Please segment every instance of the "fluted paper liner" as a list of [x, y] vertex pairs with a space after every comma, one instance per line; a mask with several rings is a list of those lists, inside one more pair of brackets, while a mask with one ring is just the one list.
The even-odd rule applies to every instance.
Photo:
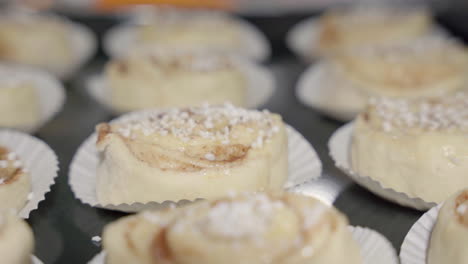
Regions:
[[[364, 262], [363, 264], [398, 264], [398, 258], [396, 253], [393, 247], [387, 239], [383, 236], [377, 232], [371, 229], [361, 227], [357, 227], [349, 226], [349, 228], [355, 241], [359, 244]], [[105, 264], [106, 253], [103, 251], [96, 256], [87, 264]]]
[[[238, 49], [233, 51], [225, 51], [229, 53], [238, 54], [257, 61], [265, 61], [270, 56], [271, 50], [269, 43], [265, 36], [254, 26], [243, 20], [235, 19], [237, 26], [240, 30], [241, 43]], [[112, 57], [119, 57], [138, 47], [136, 32], [136, 28], [135, 24], [127, 23], [125, 24], [119, 25], [111, 29], [105, 34], [103, 42], [104, 49], [107, 54]]]
[[290, 50], [294, 52], [297, 56], [309, 62], [316, 58], [317, 55], [315, 51], [317, 47], [318, 36], [319, 32], [319, 28], [318, 19], [314, 17], [315, 18], [310, 18], [300, 22], [293, 27], [287, 34], [286, 42]]
[[20, 127], [11, 127], [11, 128], [23, 131], [29, 133], [33, 133], [38, 130], [50, 120], [62, 109], [65, 99], [65, 91], [62, 84], [54, 77], [48, 73], [28, 67], [5, 64], [0, 64], [0, 71], [4, 69], [14, 69], [15, 73], [20, 76], [25, 76], [26, 79], [31, 80], [38, 95], [40, 111], [40, 118], [36, 123], [28, 126]]
[[[247, 87], [246, 102], [248, 108], [256, 108], [266, 104], [275, 91], [275, 80], [273, 74], [265, 67], [244, 59], [232, 59], [238, 69], [243, 73], [247, 81]], [[112, 105], [110, 93], [111, 92], [104, 74], [91, 75], [87, 80], [85, 84], [88, 92], [92, 98], [112, 112], [117, 114], [121, 113]]]
[[43, 264], [43, 262], [35, 256], [32, 256], [31, 259], [32, 259], [31, 262], [33, 264]]
[[428, 202], [416, 197], [412, 197], [405, 193], [397, 191], [393, 189], [385, 187], [382, 183], [369, 177], [359, 175], [352, 170], [350, 162], [350, 148], [352, 139], [353, 127], [353, 123], [352, 122], [343, 126], [334, 132], [328, 143], [330, 154], [336, 165], [339, 168], [357, 183], [377, 195], [383, 198], [398, 204], [420, 210], [426, 210], [431, 208], [437, 204]]
[[[188, 200], [143, 203], [123, 204], [116, 205], [110, 204], [103, 205], [98, 203], [96, 195], [96, 173], [99, 162], [98, 152], [96, 148], [97, 135], [94, 133], [84, 141], [77, 151], [71, 163], [69, 174], [69, 183], [73, 192], [78, 199], [84, 203], [95, 207], [126, 212], [136, 212], [148, 209], [158, 209], [176, 205], [178, 206], [193, 202]], [[314, 149], [302, 135], [291, 127], [287, 125], [288, 149], [289, 175], [284, 187], [292, 191], [298, 186], [321, 176], [322, 165], [320, 160]], [[148, 111], [137, 111], [122, 116], [112, 121], [122, 121], [134, 119], [144, 114]]]
[[434, 207], [419, 218], [419, 220], [413, 225], [403, 241], [400, 252], [400, 259], [402, 264], [427, 264], [426, 259], [430, 241], [432, 230], [436, 223], [439, 211], [443, 204], [441, 204], [435, 207]]
[[2, 129], [0, 132], [0, 145], [6, 147], [10, 150], [15, 152], [19, 157], [20, 161], [24, 164], [24, 168], [28, 169], [31, 180], [31, 187], [32, 197], [19, 212], [19, 216], [27, 219], [31, 211], [37, 209], [40, 202], [45, 199], [45, 194], [50, 191], [50, 188], [54, 183], [58, 170], [58, 161], [56, 155], [47, 144], [36, 138], [23, 133], [11, 130], [6, 130]]
[[[336, 85], [343, 85], [334, 79], [334, 76], [330, 76], [328, 66], [325, 62], [319, 62], [310, 66], [300, 77], [297, 83], [296, 92], [297, 97], [301, 103], [317, 110], [325, 115], [340, 121], [350, 121], [355, 118], [358, 113], [352, 110], [339, 109], [323, 99], [323, 93], [331, 93], [331, 90], [336, 90]], [[353, 89], [350, 84], [349, 89]]]

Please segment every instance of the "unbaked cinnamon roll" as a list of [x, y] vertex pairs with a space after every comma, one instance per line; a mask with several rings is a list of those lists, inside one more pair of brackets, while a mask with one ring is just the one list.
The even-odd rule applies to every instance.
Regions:
[[19, 128], [23, 128], [32, 126], [36, 124], [40, 121], [40, 112], [39, 99], [35, 85], [32, 81], [23, 76], [19, 76], [14, 70], [0, 69], [0, 127]]
[[468, 263], [468, 253], [466, 250], [466, 244], [468, 240], [468, 190], [466, 189], [460, 192], [459, 192], [446, 201], [439, 212], [436, 224], [432, 232], [428, 254], [428, 264], [440, 264], [444, 263], [457, 264], [461, 264]]
[[370, 95], [394, 97], [434, 97], [466, 88], [468, 81], [468, 53], [464, 45], [454, 40], [434, 36], [430, 36], [401, 44], [368, 47], [340, 53], [334, 60], [343, 71], [344, 77], [350, 80], [352, 84], [360, 88]]
[[430, 16], [426, 10], [416, 8], [366, 7], [358, 7], [345, 10], [338, 9], [330, 11], [321, 17], [318, 22], [319, 27], [318, 44], [318, 53], [322, 55], [329, 55], [345, 49], [351, 49], [364, 46], [384, 45], [403, 42], [418, 38], [429, 33], [432, 29], [432, 25]]
[[378, 181], [384, 186], [407, 194], [411, 197], [418, 197], [428, 202], [442, 202], [461, 188], [468, 187], [468, 179], [466, 175], [468, 168], [468, 138], [466, 134], [468, 130], [468, 94], [464, 93], [457, 94], [436, 99], [415, 99], [411, 100], [395, 99], [373, 99], [367, 109], [359, 115], [355, 123], [351, 147], [351, 159], [352, 169], [360, 175], [370, 177]]
[[103, 246], [107, 254], [107, 264], [124, 264], [128, 263], [151, 264], [159, 263], [172, 264], [198, 263], [209, 264], [267, 263], [272, 264], [337, 264], [341, 263], [354, 264], [363, 263], [357, 243], [351, 237], [346, 217], [333, 208], [328, 207], [313, 198], [291, 194], [281, 195], [260, 193], [251, 195], [239, 195], [208, 202], [197, 203], [181, 208], [162, 211], [148, 211], [121, 219], [106, 226], [103, 235]]
[[0, 263], [17, 264], [30, 264], [32, 253], [34, 249], [34, 238], [31, 229], [25, 221], [10, 213], [0, 213]]
[[231, 102], [236, 105], [244, 106], [246, 102], [247, 81], [244, 75], [232, 61], [227, 57], [198, 53], [175, 53], [171, 54], [153, 51], [135, 54], [110, 62], [107, 67], [106, 76], [111, 98], [111, 104], [117, 109], [123, 112], [154, 107], [174, 107], [200, 105], [204, 102], [214, 104], [218, 103]]
[[114, 204], [139, 202], [144, 203], [152, 201], [161, 202], [168, 200], [177, 201], [184, 199], [193, 200], [197, 198], [209, 199], [224, 195], [230, 191], [257, 191], [281, 189], [286, 181], [288, 166], [287, 137], [285, 127], [279, 115], [234, 107], [228, 104], [156, 111], [143, 112], [130, 120], [113, 122], [109, 124], [102, 124], [97, 127], [98, 139], [97, 148], [102, 158], [98, 167], [96, 189], [98, 201], [102, 204]]
[[73, 55], [72, 44], [69, 29], [65, 23], [56, 18], [48, 16], [16, 14], [0, 16], [0, 60], [7, 62], [29, 65], [33, 66], [53, 72], [62, 72], [64, 68], [69, 65]]
[[23, 164], [16, 153], [11, 151], [4, 147], [0, 146], [0, 202], [0, 210], [10, 209], [14, 209], [18, 210], [24, 207], [27, 201], [28, 194], [30, 193], [31, 187], [31, 180], [27, 169], [25, 169]]

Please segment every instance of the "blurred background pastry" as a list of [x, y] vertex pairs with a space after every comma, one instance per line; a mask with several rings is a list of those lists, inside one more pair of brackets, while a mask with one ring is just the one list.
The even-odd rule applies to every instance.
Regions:
[[15, 264], [27, 264], [31, 263], [32, 254], [34, 249], [34, 239], [32, 230], [25, 221], [8, 212], [2, 211], [0, 214], [0, 234], [1, 232], [0, 241], [0, 260], [2, 263]]
[[142, 45], [149, 46], [155, 46], [166, 49], [185, 50], [208, 50], [211, 52], [233, 51], [242, 48], [242, 34], [235, 20], [224, 14], [211, 12], [201, 12], [174, 10], [164, 10], [155, 13], [152, 17], [146, 15], [145, 24], [140, 26], [137, 31], [137, 39]]
[[434, 32], [431, 16], [426, 9], [413, 7], [397, 7], [372, 5], [364, 6], [364, 4], [344, 9], [331, 9], [319, 18], [318, 22], [317, 53], [321, 55], [330, 55], [341, 50], [365, 46], [385, 45], [409, 41]]
[[97, 197], [101, 204], [114, 204], [139, 202], [144, 203], [152, 201], [161, 202], [168, 200], [177, 201], [184, 199], [191, 200], [198, 198], [209, 199], [224, 195], [231, 191], [258, 191], [282, 189], [287, 177], [288, 165], [287, 137], [285, 127], [279, 115], [235, 107], [229, 104], [223, 105], [206, 105], [199, 107], [172, 109], [161, 111], [152, 111], [137, 113], [131, 119], [98, 125], [97, 130], [98, 137], [97, 148], [102, 158], [98, 167], [96, 187]]
[[0, 127], [19, 128], [28, 127], [34, 125], [40, 121], [40, 104], [36, 84], [33, 80], [29, 79], [25, 76], [17, 73], [14, 69], [2, 68], [0, 70]]
[[468, 187], [468, 181], [466, 174], [468, 167], [468, 139], [466, 135], [468, 128], [468, 96], [465, 92], [436, 99], [378, 99], [372, 100], [366, 111], [360, 114], [355, 122], [351, 148], [351, 162], [353, 171], [360, 175], [369, 177], [381, 183], [383, 187], [389, 188], [405, 193], [411, 197], [418, 197], [427, 202], [441, 203], [460, 188]]
[[67, 24], [63, 21], [55, 17], [51, 16], [32, 14], [17, 14], [8, 14], [0, 16], [0, 59], [4, 62], [8, 62], [27, 65], [37, 67], [54, 73], [61, 72], [71, 64], [75, 60], [72, 40], [70, 30]]
[[455, 40], [442, 37], [430, 36], [413, 41], [391, 45], [383, 45], [350, 50], [340, 53], [336, 58], [335, 62], [342, 68], [345, 77], [371, 95], [394, 97], [419, 97], [438, 96], [466, 88], [468, 83], [468, 51], [463, 44]]
[[106, 68], [106, 78], [112, 105], [118, 110], [122, 112], [155, 107], [172, 107], [201, 105], [203, 103], [219, 103], [230, 102], [238, 106], [246, 106], [247, 81], [245, 76], [236, 65], [233, 60], [228, 57], [204, 53], [175, 53], [153, 52], [142, 52], [111, 61]]
[[202, 202], [176, 209], [161, 211], [147, 211], [133, 216], [125, 217], [105, 227], [103, 238], [103, 246], [107, 254], [106, 264], [138, 263], [142, 264], [159, 263], [198, 263], [213, 264], [224, 263], [228, 264], [247, 263], [274, 263], [319, 264], [342, 263], [357, 264], [362, 262], [358, 246], [351, 236], [346, 217], [333, 208], [331, 208], [312, 198], [290, 194], [281, 195], [260, 193], [261, 194], [241, 195], [223, 198], [210, 202]]

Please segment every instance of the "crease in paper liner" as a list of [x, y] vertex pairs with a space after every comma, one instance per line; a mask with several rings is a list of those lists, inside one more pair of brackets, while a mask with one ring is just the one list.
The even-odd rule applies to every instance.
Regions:
[[31, 183], [33, 196], [19, 212], [19, 216], [26, 219], [29, 217], [30, 212], [38, 208], [40, 202], [45, 199], [45, 194], [50, 191], [51, 186], [53, 185], [57, 176], [59, 170], [57, 157], [53, 150], [45, 143], [38, 139], [29, 135], [19, 132], [11, 130], [0, 130], [0, 145], [4, 146], [13, 151], [18, 155], [25, 168], [29, 170], [29, 174], [31, 178]]
[[31, 258], [31, 264], [44, 264], [40, 259], [33, 255]]
[[[33, 82], [38, 95], [40, 111], [40, 119], [36, 123], [29, 126], [19, 127], [10, 127], [14, 129], [29, 133], [34, 133], [53, 118], [58, 112], [60, 112], [64, 104], [66, 97], [65, 89], [61, 83], [54, 77], [48, 73], [40, 70], [25, 66], [20, 66], [8, 64], [0, 64], [0, 70], [7, 69], [14, 69], [16, 74], [22, 76], [26, 76], [27, 79]], [[4, 127], [0, 127], [0, 129], [4, 129]]]
[[416, 197], [410, 197], [407, 193], [399, 192], [393, 189], [385, 187], [379, 182], [369, 177], [359, 175], [352, 171], [349, 161], [350, 146], [352, 138], [353, 127], [353, 123], [351, 122], [337, 129], [331, 137], [328, 143], [329, 151], [330, 155], [334, 161], [336, 166], [340, 169], [357, 183], [377, 195], [383, 198], [403, 206], [412, 208], [423, 211], [438, 205], [435, 203], [428, 202]]
[[331, 85], [330, 86], [323, 83], [324, 81], [328, 81], [333, 76], [326, 76], [327, 72], [325, 62], [320, 61], [315, 64], [308, 67], [301, 75], [296, 86], [296, 96], [302, 104], [303, 104], [317, 110], [322, 113], [339, 121], [347, 122], [353, 120], [357, 116], [358, 112], [351, 110], [338, 109], [335, 107], [324, 101], [323, 96], [324, 89], [329, 89]]
[[[276, 89], [275, 79], [271, 71], [270, 71], [265, 67], [244, 59], [233, 59], [238, 68], [244, 75], [247, 81], [247, 92], [246, 97], [247, 108], [256, 108], [266, 104], [273, 95]], [[85, 82], [86, 89], [89, 95], [100, 104], [110, 111], [117, 114], [121, 114], [122, 112], [112, 106], [109, 88], [106, 82], [105, 75], [102, 73], [89, 76]]]
[[[398, 258], [394, 248], [388, 240], [383, 236], [377, 232], [371, 229], [355, 226], [349, 226], [349, 230], [351, 231], [353, 238], [360, 246], [362, 256], [364, 261], [363, 264], [398, 264]], [[94, 257], [88, 264], [105, 264], [106, 252], [102, 251]]]
[[[84, 141], [75, 154], [71, 163], [69, 174], [69, 183], [74, 194], [80, 201], [91, 206], [106, 209], [128, 212], [136, 212], [148, 209], [159, 209], [175, 205], [180, 206], [193, 202], [189, 200], [156, 202], [124, 204], [115, 205], [109, 204], [105, 205], [99, 204], [97, 200], [95, 187], [96, 183], [96, 171], [99, 163], [98, 152], [95, 145], [98, 136], [94, 133]], [[320, 177], [322, 170], [322, 164], [316, 152], [306, 139], [298, 132], [287, 124], [289, 175], [284, 187], [287, 191], [294, 191], [296, 187]], [[132, 120], [148, 113], [154, 112], [154, 110], [146, 110], [129, 113], [118, 118], [113, 121], [121, 121]], [[194, 200], [200, 200], [200, 198]]]
[[[246, 21], [239, 19], [235, 19], [237, 25], [241, 33], [242, 42], [239, 48], [233, 51], [224, 51], [226, 52], [236, 54], [241, 54], [252, 60], [259, 61], [264, 61], [268, 59], [271, 53], [271, 48], [269, 42], [261, 31], [251, 24]], [[125, 23], [110, 29], [105, 35], [103, 41], [104, 50], [110, 57], [119, 57], [134, 49], [137, 44], [137, 38], [135, 29], [137, 25], [130, 23]]]
[[438, 206], [434, 207], [420, 217], [416, 223], [412, 226], [405, 238], [402, 244], [400, 252], [400, 258], [402, 264], [427, 264], [426, 258], [429, 247], [430, 239], [432, 230], [436, 223], [439, 211], [443, 204], [439, 204]]
[[318, 18], [313, 17], [304, 20], [295, 25], [287, 34], [286, 41], [288, 48], [295, 54], [306, 61], [310, 62], [316, 58], [318, 54], [314, 54], [314, 50], [317, 45], [317, 40], [319, 32], [319, 27]]

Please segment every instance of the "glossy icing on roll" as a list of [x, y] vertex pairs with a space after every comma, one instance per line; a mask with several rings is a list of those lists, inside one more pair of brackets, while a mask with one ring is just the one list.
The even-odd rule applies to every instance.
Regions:
[[465, 92], [436, 99], [415, 99], [411, 100], [393, 99], [373, 99], [367, 110], [356, 119], [351, 148], [352, 169], [362, 176], [367, 176], [379, 181], [382, 185], [407, 194], [411, 197], [419, 197], [429, 202], [442, 202], [459, 189], [468, 186], [468, 181], [465, 175], [468, 168], [468, 139], [466, 135], [468, 123], [468, 96]]
[[170, 264], [201, 263], [267, 263], [271, 264], [288, 263], [300, 264], [313, 263], [345, 263], [356, 264], [362, 262], [357, 244], [351, 237], [345, 217], [334, 209], [328, 207], [315, 199], [291, 194], [261, 194], [235, 195], [208, 202], [197, 203], [183, 208], [143, 213], [116, 221], [105, 228], [103, 236], [103, 245], [108, 254], [107, 258], [108, 264], [133, 263], [150, 264], [163, 263]]
[[[245, 191], [276, 190], [281, 189], [287, 178], [287, 140], [285, 128], [280, 116], [270, 113], [243, 109], [226, 104], [148, 112], [131, 120], [97, 126], [98, 137], [97, 148], [104, 155], [98, 170], [97, 194], [102, 203], [123, 203], [190, 199], [214, 197], [225, 194], [229, 191]], [[114, 186], [121, 186], [122, 191], [116, 190]], [[142, 193], [141, 188], [150, 190]]]

